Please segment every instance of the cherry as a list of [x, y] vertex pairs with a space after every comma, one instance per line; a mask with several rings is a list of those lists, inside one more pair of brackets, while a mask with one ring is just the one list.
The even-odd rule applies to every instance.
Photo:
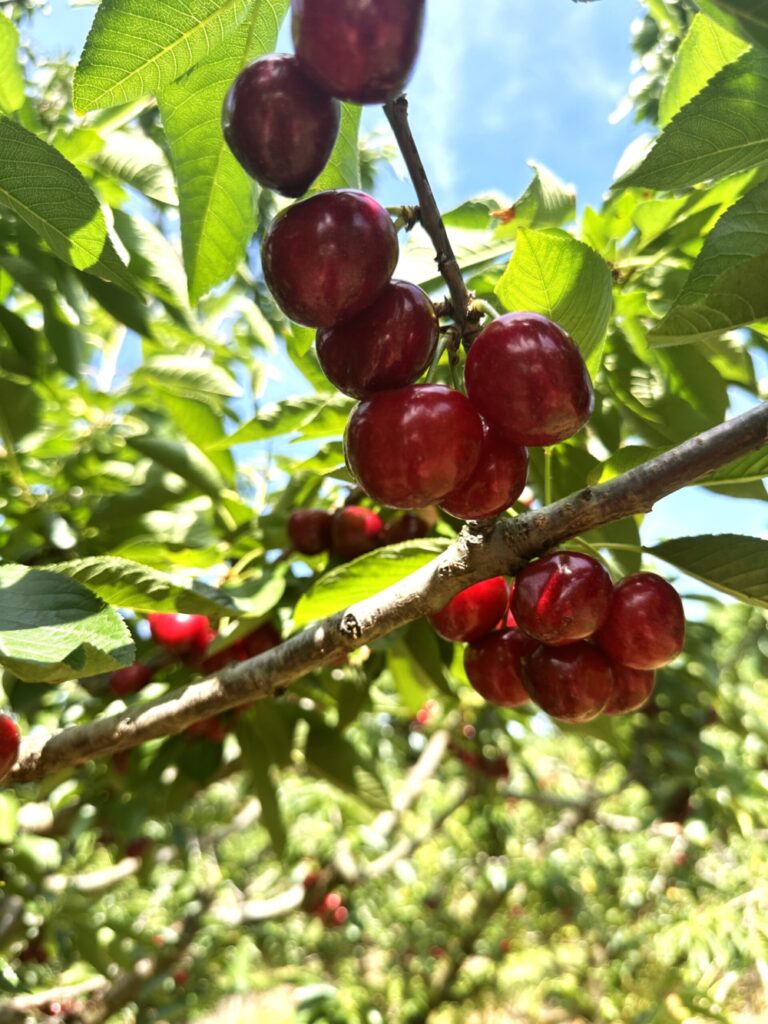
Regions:
[[158, 644], [178, 654], [201, 655], [212, 638], [212, 632], [207, 618], [202, 615], [163, 613], [152, 613], [147, 616], [153, 640]]
[[227, 94], [223, 112], [223, 130], [226, 141], [243, 168], [262, 185], [291, 197], [302, 195], [322, 170], [331, 154], [340, 125], [340, 105], [304, 74], [295, 57], [283, 54], [271, 54], [256, 60], [240, 73]]
[[464, 656], [464, 665], [467, 676], [474, 689], [489, 702], [504, 707], [518, 707], [530, 699], [523, 682], [523, 660], [537, 648], [537, 642], [516, 627], [494, 632], [467, 646]]
[[508, 603], [508, 586], [504, 578], [500, 576], [482, 581], [463, 590], [437, 612], [428, 616], [428, 620], [438, 634], [448, 640], [456, 642], [473, 642], [490, 633], [505, 615]]
[[558, 647], [541, 645], [524, 660], [524, 680], [527, 691], [534, 702], [552, 717], [571, 722], [587, 722], [599, 715], [608, 702], [614, 689], [614, 682], [610, 660], [597, 648], [583, 639], [572, 644]]
[[426, 0], [292, 0], [292, 29], [297, 58], [307, 73], [332, 95], [358, 104], [383, 103], [401, 93], [411, 73], [419, 49]]
[[289, 515], [287, 529], [289, 539], [294, 549], [301, 554], [312, 555], [318, 554], [329, 549], [331, 544], [331, 529], [332, 517], [330, 513], [321, 509], [296, 509]]
[[281, 641], [280, 634], [272, 623], [266, 622], [249, 633], [237, 639], [227, 647], [215, 652], [204, 660], [201, 667], [204, 673], [214, 673], [235, 661], [243, 661], [262, 653], [278, 645]]
[[642, 572], [625, 578], [615, 586], [607, 617], [594, 639], [610, 658], [632, 668], [648, 670], [658, 668], [669, 663], [682, 651], [685, 637], [685, 621], [682, 601], [673, 587], [665, 580], [654, 573]]
[[612, 666], [614, 681], [614, 688], [607, 704], [603, 710], [603, 714], [610, 715], [618, 715], [632, 712], [642, 707], [650, 697], [655, 685], [655, 672], [651, 670], [634, 669], [613, 661]]
[[404, 513], [397, 516], [384, 526], [381, 537], [382, 545], [401, 543], [409, 540], [420, 539], [426, 536], [429, 530], [429, 525], [421, 516], [411, 513]]
[[333, 516], [331, 550], [338, 557], [347, 560], [356, 558], [378, 547], [383, 527], [383, 521], [376, 512], [361, 506], [346, 506], [337, 510]]
[[348, 465], [361, 486], [370, 497], [382, 504], [405, 509], [418, 508], [440, 500], [461, 485], [474, 471], [482, 446], [482, 422], [467, 398], [459, 392], [444, 386], [425, 384], [380, 392], [360, 402], [352, 412], [345, 433], [345, 452]]
[[153, 679], [153, 670], [143, 663], [137, 662], [133, 665], [114, 671], [109, 678], [109, 687], [116, 696], [123, 696], [138, 692]]
[[6, 776], [18, 759], [20, 744], [20, 731], [16, 722], [9, 714], [0, 713], [0, 779]]
[[192, 736], [206, 738], [216, 743], [220, 743], [224, 741], [228, 732], [228, 725], [225, 719], [221, 715], [217, 715], [192, 723], [185, 731]]
[[430, 364], [435, 351], [438, 333], [438, 319], [427, 295], [415, 285], [402, 281], [392, 280], [373, 303], [354, 317], [334, 327], [321, 329], [316, 336], [316, 351], [321, 368], [328, 379], [341, 391], [356, 398], [363, 398], [374, 392], [401, 387], [416, 381]]
[[298, 323], [315, 327], [331, 327], [348, 319], [373, 303], [390, 279], [398, 258], [397, 236], [390, 215], [376, 200], [362, 192], [353, 190], [331, 190], [316, 194], [285, 209], [272, 222], [262, 245], [262, 263], [266, 283], [284, 313]]
[[513, 313], [503, 315], [483, 329], [473, 343], [466, 362], [465, 377], [468, 395], [478, 412], [511, 441], [530, 446], [550, 445], [574, 435], [587, 421], [593, 409], [594, 399], [591, 382], [582, 356], [572, 339], [556, 324], [545, 317], [531, 313]]
[[528, 454], [526, 448], [505, 439], [483, 421], [484, 438], [480, 456], [476, 468], [467, 481], [440, 501], [441, 507], [451, 515], [465, 520], [495, 517], [512, 505], [525, 488], [528, 468]]
[[562, 645], [591, 636], [606, 618], [611, 601], [613, 588], [610, 576], [600, 563], [590, 556], [572, 551], [560, 551], [544, 557], [526, 566], [517, 576], [511, 608], [518, 625], [528, 634], [543, 643], [551, 645]]

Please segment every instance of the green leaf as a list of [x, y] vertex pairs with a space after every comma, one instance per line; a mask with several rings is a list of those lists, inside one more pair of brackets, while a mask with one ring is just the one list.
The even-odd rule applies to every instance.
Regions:
[[599, 365], [602, 345], [612, 308], [612, 281], [610, 269], [603, 259], [591, 248], [560, 229], [533, 230], [521, 229], [518, 233], [515, 252], [495, 290], [505, 308], [510, 311], [531, 311], [549, 316], [569, 333], [579, 347], [591, 372], [595, 372]]
[[229, 446], [271, 438], [289, 433], [296, 433], [302, 438], [312, 438], [341, 435], [354, 404], [353, 400], [341, 394], [324, 394], [290, 399], [265, 407], [255, 418], [244, 425], [227, 439], [225, 446]]
[[659, 124], [664, 126], [725, 66], [738, 58], [748, 49], [747, 45], [704, 15], [697, 13], [677, 53], [661, 97], [659, 109]]
[[76, 112], [82, 114], [89, 111], [122, 104], [148, 94], [156, 94], [166, 84], [175, 80], [206, 57], [216, 46], [231, 37], [232, 32], [251, 12], [254, 0], [172, 0], [149, 8], [144, 0], [103, 0], [97, 12], [74, 76], [73, 100]]
[[18, 58], [19, 37], [17, 28], [8, 18], [0, 14], [0, 110], [8, 113], [12, 113], [20, 109], [24, 103], [24, 80], [21, 65]]
[[497, 235], [507, 236], [515, 233], [521, 227], [540, 229], [550, 227], [558, 227], [574, 218], [576, 211], [576, 193], [574, 187], [563, 182], [545, 166], [535, 161], [527, 161], [534, 173], [532, 180], [507, 213], [513, 218], [497, 231]]
[[310, 191], [315, 192], [341, 188], [361, 188], [358, 136], [362, 107], [352, 104], [342, 103], [341, 120], [338, 138], [326, 167], [312, 185]]
[[298, 602], [294, 614], [294, 627], [298, 629], [312, 622], [337, 612], [357, 602], [377, 594], [386, 587], [394, 584], [428, 563], [447, 547], [448, 542], [441, 539], [431, 539], [411, 541], [384, 547], [338, 567], [320, 577]]
[[166, 205], [177, 206], [178, 202], [173, 174], [163, 151], [152, 139], [141, 131], [114, 131], [107, 136], [99, 153], [93, 158], [92, 163], [106, 176], [113, 177], [138, 190], [146, 196]]
[[285, 849], [287, 834], [285, 823], [281, 812], [277, 789], [270, 773], [271, 766], [279, 759], [273, 756], [274, 751], [268, 741], [272, 738], [264, 725], [284, 725], [283, 721], [276, 715], [267, 713], [264, 723], [260, 723], [256, 715], [238, 719], [235, 726], [235, 730], [244, 761], [249, 770], [251, 781], [261, 806], [260, 820], [269, 833], [277, 856], [281, 857]]
[[0, 792], [0, 846], [12, 844], [17, 833], [17, 820], [19, 805], [18, 799], [15, 794], [9, 791]]
[[761, 607], [768, 608], [768, 540], [734, 534], [686, 537], [664, 542], [647, 550], [655, 556], [673, 565], [687, 574], [746, 603]]
[[206, 401], [219, 405], [222, 398], [240, 398], [243, 390], [227, 370], [202, 357], [192, 360], [188, 357], [171, 355], [158, 355], [148, 358], [133, 374], [133, 385], [150, 385], [162, 392], [175, 394], [180, 397]]
[[702, 478], [698, 483], [708, 486], [719, 484], [739, 484], [759, 481], [768, 478], [768, 445], [758, 451], [749, 454], [733, 462], [721, 469]]
[[108, 672], [132, 663], [136, 652], [124, 621], [96, 595], [80, 583], [48, 570], [30, 569], [24, 566], [7, 565], [0, 567], [0, 663], [24, 681], [51, 683]]
[[175, 473], [203, 492], [217, 498], [220, 492], [226, 488], [226, 482], [212, 461], [195, 445], [189, 442], [177, 441], [165, 438], [155, 437], [145, 434], [126, 439], [130, 445], [142, 454]]
[[689, 187], [710, 178], [718, 179], [755, 166], [768, 160], [768, 56], [752, 50], [721, 70], [667, 125], [644, 160], [618, 182], [618, 186], [636, 185], [647, 188], [668, 190]]
[[180, 258], [175, 249], [157, 228], [142, 217], [132, 216], [121, 210], [116, 210], [114, 214], [115, 230], [129, 254], [129, 272], [141, 289], [181, 312], [186, 317], [188, 313], [187, 281]]
[[708, 236], [683, 289], [662, 321], [653, 328], [648, 337], [649, 343], [658, 346], [674, 345], [715, 338], [728, 330], [753, 323], [768, 316], [768, 290], [765, 285], [768, 278], [768, 181], [749, 192], [723, 215]]
[[96, 196], [79, 171], [53, 148], [18, 124], [4, 117], [0, 117], [0, 202], [9, 207], [41, 236], [59, 258], [79, 269], [109, 279], [131, 291], [135, 290], [129, 273], [118, 257], [108, 233], [105, 219]]
[[[483, 230], [450, 228], [449, 236], [459, 267], [463, 270], [475, 270], [491, 265], [500, 257], [509, 254], [513, 247], [513, 241], [506, 238], [497, 238], [488, 227]], [[434, 246], [423, 228], [417, 226], [409, 235], [407, 244], [400, 251], [400, 257], [395, 273], [398, 278], [411, 281], [430, 291], [444, 286], [444, 281], [437, 270]]]
[[357, 797], [375, 809], [386, 809], [389, 805], [387, 793], [372, 764], [364, 760], [350, 741], [340, 732], [329, 727], [320, 718], [312, 718], [306, 743], [305, 754], [308, 766], [335, 785]]
[[253, 0], [247, 0], [248, 7], [254, 10], [249, 21], [241, 25], [212, 56], [180, 81], [162, 87], [158, 101], [171, 152], [178, 185], [184, 260], [191, 301], [196, 302], [212, 288], [232, 275], [245, 254], [246, 247], [255, 228], [254, 184], [229, 150], [221, 131], [221, 111], [225, 96], [233, 81], [246, 64], [274, 47], [280, 25], [290, 0], [261, 0], [255, 8]]
[[763, 0], [698, 0], [698, 6], [703, 12], [730, 32], [749, 42], [768, 47], [768, 7]]

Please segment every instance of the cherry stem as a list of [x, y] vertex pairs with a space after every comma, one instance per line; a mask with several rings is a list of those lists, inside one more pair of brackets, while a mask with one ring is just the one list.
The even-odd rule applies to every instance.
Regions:
[[552, 447], [544, 447], [544, 505], [549, 506], [552, 502], [552, 493], [553, 489], [552, 484]]

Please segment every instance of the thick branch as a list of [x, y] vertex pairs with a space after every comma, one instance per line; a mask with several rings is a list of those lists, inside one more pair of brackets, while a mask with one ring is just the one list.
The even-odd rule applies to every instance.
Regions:
[[91, 723], [61, 730], [37, 747], [29, 740], [9, 779], [13, 783], [28, 782], [161, 736], [181, 732], [195, 720], [280, 693], [290, 683], [347, 653], [439, 608], [468, 585], [499, 574], [514, 575], [528, 560], [581, 533], [636, 514], [648, 512], [660, 498], [768, 443], [768, 402], [694, 438], [639, 467], [598, 486], [585, 489], [547, 507], [486, 526], [469, 526], [443, 554], [399, 583], [312, 626], [258, 657], [230, 666], [220, 674]]

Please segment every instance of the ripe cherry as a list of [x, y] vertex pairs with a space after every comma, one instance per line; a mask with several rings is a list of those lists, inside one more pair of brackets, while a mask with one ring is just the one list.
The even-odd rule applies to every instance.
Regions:
[[392, 280], [373, 303], [354, 317], [334, 327], [319, 330], [316, 339], [316, 350], [319, 363], [327, 378], [341, 391], [356, 398], [363, 398], [374, 392], [402, 387], [417, 380], [429, 365], [435, 352], [438, 333], [438, 319], [427, 295], [418, 287], [407, 282]]
[[332, 515], [327, 511], [320, 509], [296, 509], [289, 516], [287, 526], [288, 537], [294, 549], [301, 554], [312, 555], [318, 554], [329, 549], [331, 544], [331, 531]]
[[650, 697], [655, 685], [655, 672], [651, 670], [634, 669], [613, 661], [612, 666], [614, 681], [614, 687], [608, 702], [602, 713], [609, 715], [618, 715], [632, 712], [642, 707]]
[[140, 662], [136, 663], [113, 672], [109, 678], [109, 687], [116, 696], [123, 696], [138, 692], [153, 679], [153, 670], [148, 666]]
[[482, 422], [467, 398], [459, 392], [444, 386], [425, 384], [380, 392], [360, 402], [352, 412], [345, 433], [345, 452], [349, 468], [367, 494], [382, 504], [404, 509], [417, 508], [439, 501], [458, 487], [472, 474], [479, 458], [483, 437]]
[[464, 665], [467, 676], [474, 689], [489, 702], [504, 707], [516, 707], [528, 702], [529, 696], [523, 684], [523, 660], [537, 648], [537, 642], [517, 628], [493, 632], [466, 647], [464, 658]]
[[147, 616], [153, 640], [158, 644], [178, 654], [201, 655], [213, 636], [207, 617], [201, 615], [162, 613], [152, 613]]
[[240, 73], [227, 94], [223, 112], [223, 131], [227, 142], [244, 169], [262, 185], [291, 197], [298, 197], [305, 192], [324, 167], [333, 149], [340, 125], [340, 105], [305, 75], [295, 57], [283, 54], [270, 54], [255, 61]]
[[504, 438], [483, 421], [484, 438], [480, 456], [476, 468], [467, 481], [440, 501], [441, 507], [451, 515], [464, 520], [489, 518], [497, 516], [513, 504], [525, 488], [528, 468], [528, 454], [526, 448]]
[[411, 73], [419, 49], [426, 0], [298, 0], [292, 0], [292, 29], [297, 58], [307, 73], [332, 95], [359, 104], [383, 103], [401, 93]]
[[354, 559], [378, 547], [383, 527], [383, 522], [380, 516], [370, 509], [360, 506], [346, 506], [337, 510], [333, 515], [331, 549], [334, 555], [346, 560]]
[[20, 731], [15, 719], [5, 713], [0, 713], [0, 780], [6, 775], [17, 761], [20, 747]]
[[607, 617], [594, 639], [610, 658], [632, 668], [641, 669], [655, 669], [669, 663], [682, 651], [685, 637], [685, 620], [682, 602], [674, 588], [666, 580], [653, 573], [643, 572], [626, 577], [615, 586]]
[[508, 602], [508, 586], [504, 578], [500, 576], [482, 581], [463, 590], [439, 611], [428, 616], [428, 620], [438, 634], [448, 640], [456, 642], [473, 642], [491, 633], [506, 613]]
[[429, 531], [429, 524], [420, 516], [413, 513], [404, 513], [397, 516], [384, 526], [381, 537], [381, 544], [386, 545], [405, 542], [409, 540], [420, 539], [426, 536]]
[[502, 316], [484, 328], [474, 341], [466, 362], [465, 377], [468, 395], [478, 412], [511, 441], [530, 446], [550, 445], [574, 435], [587, 421], [593, 409], [594, 399], [591, 382], [582, 356], [572, 339], [556, 324], [547, 318], [533, 313], [510, 313]]
[[373, 303], [390, 279], [398, 258], [397, 236], [390, 215], [376, 200], [362, 192], [353, 190], [331, 190], [316, 194], [285, 209], [273, 221], [266, 235], [262, 249], [262, 262], [266, 283], [284, 313], [298, 323], [315, 327], [329, 327], [345, 321]]
[[602, 623], [607, 615], [613, 591], [612, 581], [608, 573], [598, 561], [587, 555], [572, 551], [561, 551], [541, 558], [525, 567], [517, 576], [511, 608], [518, 625], [531, 636], [543, 643], [551, 645], [561, 645], [591, 636]]
[[610, 660], [597, 647], [582, 640], [560, 647], [541, 645], [524, 660], [524, 680], [527, 691], [534, 702], [554, 718], [576, 723], [589, 721], [601, 713], [615, 688]]

